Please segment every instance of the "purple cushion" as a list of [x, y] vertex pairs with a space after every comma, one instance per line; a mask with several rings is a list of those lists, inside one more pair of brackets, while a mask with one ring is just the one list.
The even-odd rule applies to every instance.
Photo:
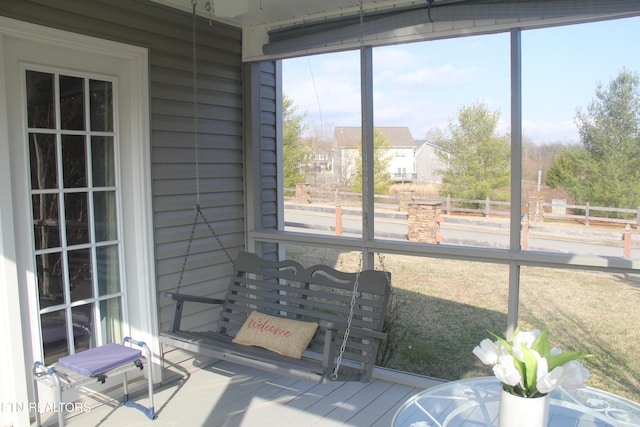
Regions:
[[141, 351], [118, 344], [112, 343], [80, 352], [73, 355], [63, 357], [59, 359], [57, 364], [63, 367], [88, 377], [95, 376], [134, 361], [141, 357]]

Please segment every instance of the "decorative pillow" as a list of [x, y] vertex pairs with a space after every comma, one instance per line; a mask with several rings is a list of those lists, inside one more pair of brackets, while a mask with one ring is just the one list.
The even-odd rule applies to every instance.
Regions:
[[253, 310], [233, 340], [234, 343], [253, 346], [261, 347], [289, 357], [300, 359], [304, 351], [308, 346], [318, 327], [318, 323], [286, 319], [265, 314]]

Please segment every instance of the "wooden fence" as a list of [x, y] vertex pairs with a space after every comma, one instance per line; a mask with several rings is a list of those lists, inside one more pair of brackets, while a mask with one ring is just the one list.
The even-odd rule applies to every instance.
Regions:
[[[547, 219], [576, 221], [589, 225], [592, 221], [604, 224], [622, 224], [640, 228], [640, 207], [632, 209], [592, 206], [588, 203], [584, 205], [573, 205], [558, 201], [547, 202], [543, 199], [537, 200], [533, 199], [522, 203], [523, 218], [530, 221]], [[410, 191], [399, 195], [375, 195], [375, 205], [377, 209], [399, 210], [406, 210], [406, 202], [417, 202], [440, 203], [442, 214], [447, 215], [465, 214], [470, 215], [478, 215], [486, 217], [499, 216], [508, 217], [510, 214], [511, 202], [489, 200], [459, 199], [449, 197], [427, 197], [413, 195]], [[344, 206], [360, 206], [360, 194], [351, 192], [315, 189], [305, 184], [295, 190], [296, 196], [289, 198], [304, 203], [328, 204]], [[617, 218], [611, 218], [603, 215], [607, 213], [616, 213]], [[540, 216], [534, 219], [533, 212]]]

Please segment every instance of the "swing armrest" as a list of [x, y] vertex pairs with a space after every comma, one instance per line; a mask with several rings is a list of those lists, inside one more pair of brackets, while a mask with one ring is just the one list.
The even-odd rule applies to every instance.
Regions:
[[170, 326], [170, 331], [175, 332], [179, 331], [184, 303], [187, 302], [193, 302], [219, 305], [225, 302], [223, 299], [197, 296], [172, 292], [165, 292], [165, 296], [174, 301], [174, 310]]
[[[337, 331], [339, 330], [346, 331], [346, 325], [342, 324], [339, 325], [334, 322], [320, 320], [318, 323], [320, 329], [325, 330], [325, 339], [324, 343], [322, 364], [325, 372], [332, 373], [336, 366], [336, 343]], [[383, 341], [387, 338], [387, 334], [382, 332], [375, 331], [370, 329], [351, 326], [349, 335], [367, 339]]]
[[[366, 328], [360, 328], [355, 326], [351, 326], [350, 331], [350, 336], [356, 336], [366, 338], [370, 338], [376, 340], [385, 340], [388, 334], [381, 332], [376, 331]], [[319, 328], [320, 328], [326, 331], [331, 331], [335, 333], [339, 330], [346, 330], [346, 325], [339, 324], [339, 326], [334, 322], [319, 320]]]
[[192, 295], [173, 292], [165, 292], [166, 297], [173, 300], [177, 302], [179, 301], [188, 302], [195, 302], [209, 304], [222, 304], [226, 301], [223, 299], [215, 298], [198, 296]]

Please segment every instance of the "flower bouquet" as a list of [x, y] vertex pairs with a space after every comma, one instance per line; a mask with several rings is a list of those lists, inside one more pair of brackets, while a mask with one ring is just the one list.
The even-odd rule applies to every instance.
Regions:
[[544, 396], [561, 385], [564, 389], [572, 389], [584, 387], [584, 381], [589, 378], [589, 373], [578, 360], [594, 356], [590, 354], [575, 352], [563, 352], [559, 349], [550, 345], [546, 330], [535, 330], [526, 332], [517, 330], [509, 340], [502, 338], [491, 332], [488, 332], [495, 337], [496, 341], [486, 339], [473, 349], [473, 353], [486, 365], [493, 365], [493, 373], [503, 385], [503, 390], [512, 395], [528, 398], [534, 398]]

